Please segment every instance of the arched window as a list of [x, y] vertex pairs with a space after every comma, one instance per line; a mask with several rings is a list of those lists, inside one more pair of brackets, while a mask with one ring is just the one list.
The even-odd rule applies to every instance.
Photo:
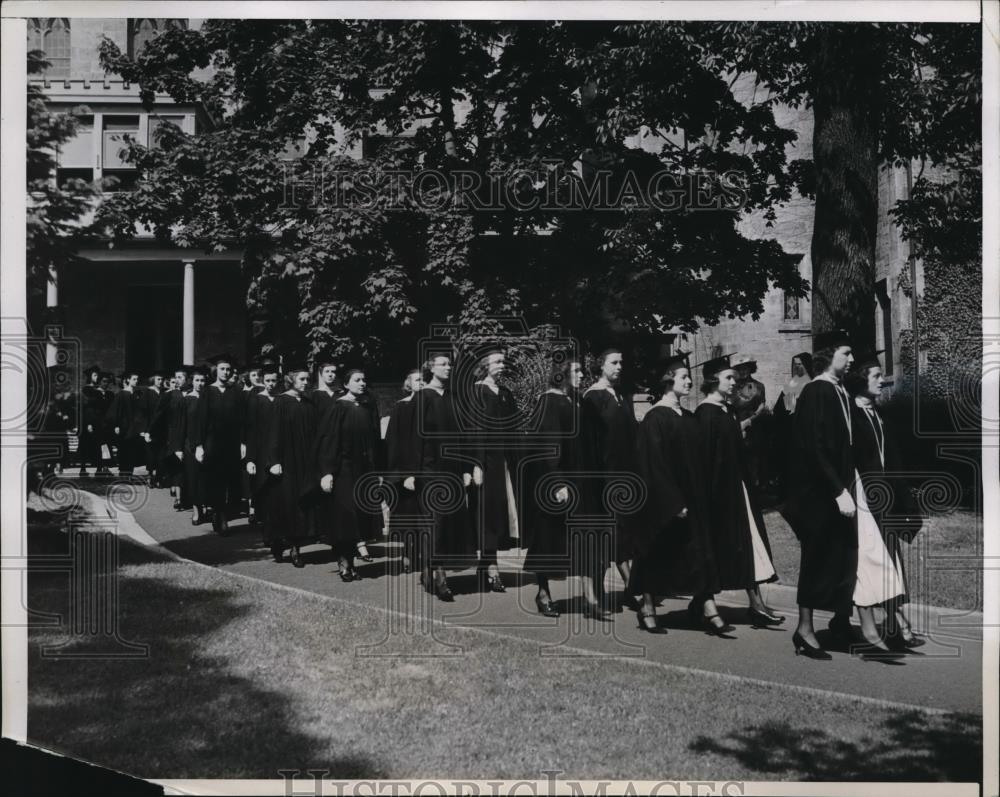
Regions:
[[70, 21], [65, 18], [33, 18], [28, 20], [27, 35], [27, 44], [28, 50], [42, 50], [45, 54], [45, 58], [50, 65], [44, 74], [49, 77], [69, 77], [71, 49], [70, 42]]
[[187, 19], [137, 18], [128, 20], [128, 42], [129, 56], [134, 58], [140, 54], [148, 42], [164, 31], [172, 29], [187, 29]]
[[154, 19], [140, 19], [132, 20], [132, 29], [130, 37], [131, 56], [134, 57], [140, 54], [148, 42], [155, 38], [156, 34], [156, 27]]

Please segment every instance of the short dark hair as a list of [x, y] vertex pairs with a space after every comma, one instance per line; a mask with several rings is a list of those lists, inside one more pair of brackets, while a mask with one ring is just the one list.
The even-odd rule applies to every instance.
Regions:
[[423, 379], [423, 371], [419, 368], [409, 370], [404, 378], [404, 382], [402, 388], [404, 392], [412, 393], [413, 391], [410, 385], [411, 377], [415, 374], [419, 374]]
[[858, 396], [866, 392], [869, 373], [874, 368], [880, 368], [881, 366], [875, 363], [866, 363], [858, 368], [853, 368], [846, 373], [844, 377], [844, 386], [851, 396]]
[[328, 367], [332, 367], [336, 370], [339, 370], [338, 364], [330, 358], [324, 358], [317, 363], [316, 370], [317, 373], [321, 373], [324, 368]]
[[269, 374], [274, 374], [280, 376], [280, 369], [277, 363], [270, 362], [260, 365], [258, 369], [260, 372], [261, 378]]
[[827, 370], [833, 359], [834, 354], [840, 346], [834, 346], [824, 348], [814, 352], [812, 360], [813, 370], [813, 375], [818, 375], [823, 373]]
[[423, 365], [423, 377], [425, 381], [429, 381], [432, 377], [432, 373], [431, 369], [436, 359], [445, 358], [452, 362], [452, 355], [446, 352], [436, 352], [428, 355], [427, 359]]
[[690, 374], [690, 369], [688, 365], [682, 362], [678, 362], [668, 367], [659, 380], [658, 385], [658, 397], [661, 397], [673, 388], [677, 372], [681, 370], [687, 370]]
[[294, 384], [295, 378], [298, 374], [303, 373], [309, 374], [308, 368], [297, 367], [293, 367], [286, 372], [284, 376], [285, 385], [287, 389], [291, 389]]

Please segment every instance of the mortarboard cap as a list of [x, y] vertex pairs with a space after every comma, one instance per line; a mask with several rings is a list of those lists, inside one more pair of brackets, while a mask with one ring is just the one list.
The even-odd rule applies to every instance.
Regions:
[[731, 362], [732, 355], [724, 355], [704, 362], [700, 364], [703, 379], [708, 379], [714, 376], [718, 373], [732, 367]]
[[678, 352], [668, 356], [662, 363], [662, 371], [668, 371], [680, 367], [690, 368], [689, 358], [690, 352]]
[[841, 329], [837, 329], [818, 333], [813, 336], [813, 352], [820, 351], [824, 349], [833, 348], [852, 345], [850, 337], [847, 332]]

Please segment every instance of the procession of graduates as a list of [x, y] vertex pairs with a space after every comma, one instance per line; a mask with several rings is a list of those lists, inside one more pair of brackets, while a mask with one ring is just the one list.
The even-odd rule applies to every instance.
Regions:
[[[121, 391], [110, 393], [107, 373], [88, 371], [79, 430], [81, 473], [91, 464], [103, 470], [113, 441], [121, 476], [145, 465], [152, 486], [170, 489], [176, 510], [191, 510], [193, 524], [210, 520], [215, 531], [225, 535], [236, 512], [247, 511], [275, 560], [305, 566], [300, 548], [319, 541], [332, 547], [344, 582], [360, 578], [356, 560], [372, 561], [366, 544], [387, 535], [401, 546], [400, 571], [418, 572], [424, 589], [444, 602], [455, 600], [447, 573], [475, 566], [481, 591], [504, 593], [497, 553], [515, 547], [527, 550], [522, 569], [537, 581], [537, 612], [558, 618], [550, 580], [577, 576], [585, 615], [603, 623], [614, 618], [602, 584], [613, 565], [627, 586], [622, 604], [635, 612], [639, 629], [652, 634], [668, 633], [656, 611], [658, 596], [689, 596], [688, 621], [714, 636], [731, 639], [734, 628], [721, 617], [714, 598], [724, 590], [745, 591], [751, 627], [779, 626], [786, 618], [766, 603], [760, 586], [778, 580], [755, 481], [747, 428], [734, 409], [740, 379], [730, 355], [692, 366], [686, 354], [674, 355], [664, 366], [648, 412], [637, 422], [631, 394], [622, 390], [624, 354], [612, 348], [596, 356], [594, 380], [584, 391], [584, 364], [566, 352], [552, 360], [547, 389], [524, 411], [506, 384], [506, 352], [495, 348], [477, 356], [471, 379], [452, 385], [453, 355], [440, 352], [408, 374], [384, 430], [363, 371], [323, 362], [316, 373], [264, 363], [249, 370], [246, 383], [236, 378], [232, 358], [215, 357], [210, 370], [186, 369], [151, 376], [141, 389], [137, 373], [124, 373]], [[900, 545], [915, 535], [922, 523], [876, 401], [883, 387], [876, 354], [856, 355], [844, 332], [816, 335], [812, 352], [799, 355], [781, 402], [785, 417], [785, 498], [783, 513], [802, 546], [794, 652], [818, 661], [831, 658], [814, 629], [814, 610], [833, 612], [829, 638], [868, 658], [923, 645], [905, 617], [906, 586]], [[694, 367], [701, 368], [700, 401], [693, 401]], [[888, 635], [876, 625], [875, 608], [886, 610]], [[858, 607], [860, 637], [849, 620]]]

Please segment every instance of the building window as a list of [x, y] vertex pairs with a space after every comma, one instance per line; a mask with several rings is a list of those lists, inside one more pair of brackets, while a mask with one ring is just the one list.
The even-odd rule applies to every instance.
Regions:
[[783, 321], [796, 321], [800, 320], [800, 298], [789, 294], [785, 294], [783, 300]]
[[30, 18], [27, 24], [27, 50], [40, 50], [44, 52], [45, 60], [49, 62], [49, 66], [45, 71], [46, 77], [68, 78], [70, 74], [71, 45], [70, 40], [70, 21], [66, 18]]
[[139, 116], [105, 116], [102, 134], [102, 151], [103, 177], [115, 177], [118, 183], [109, 190], [116, 191], [130, 190], [136, 183], [136, 170], [134, 164], [127, 162], [126, 158], [129, 142], [138, 140], [139, 130]]
[[161, 33], [170, 29], [187, 29], [187, 19], [139, 18], [128, 20], [127, 26], [128, 30], [128, 54], [131, 59], [137, 57], [149, 42]]
[[92, 116], [78, 116], [78, 126], [76, 136], [62, 143], [57, 151], [57, 182], [62, 187], [68, 179], [81, 179], [89, 182], [93, 182], [94, 150], [94, 121]]
[[888, 376], [893, 376], [893, 362], [894, 356], [893, 345], [892, 312], [891, 299], [888, 292], [887, 280], [883, 279], [876, 282], [876, 295], [880, 316], [881, 348], [884, 349], [884, 359], [883, 375]]

